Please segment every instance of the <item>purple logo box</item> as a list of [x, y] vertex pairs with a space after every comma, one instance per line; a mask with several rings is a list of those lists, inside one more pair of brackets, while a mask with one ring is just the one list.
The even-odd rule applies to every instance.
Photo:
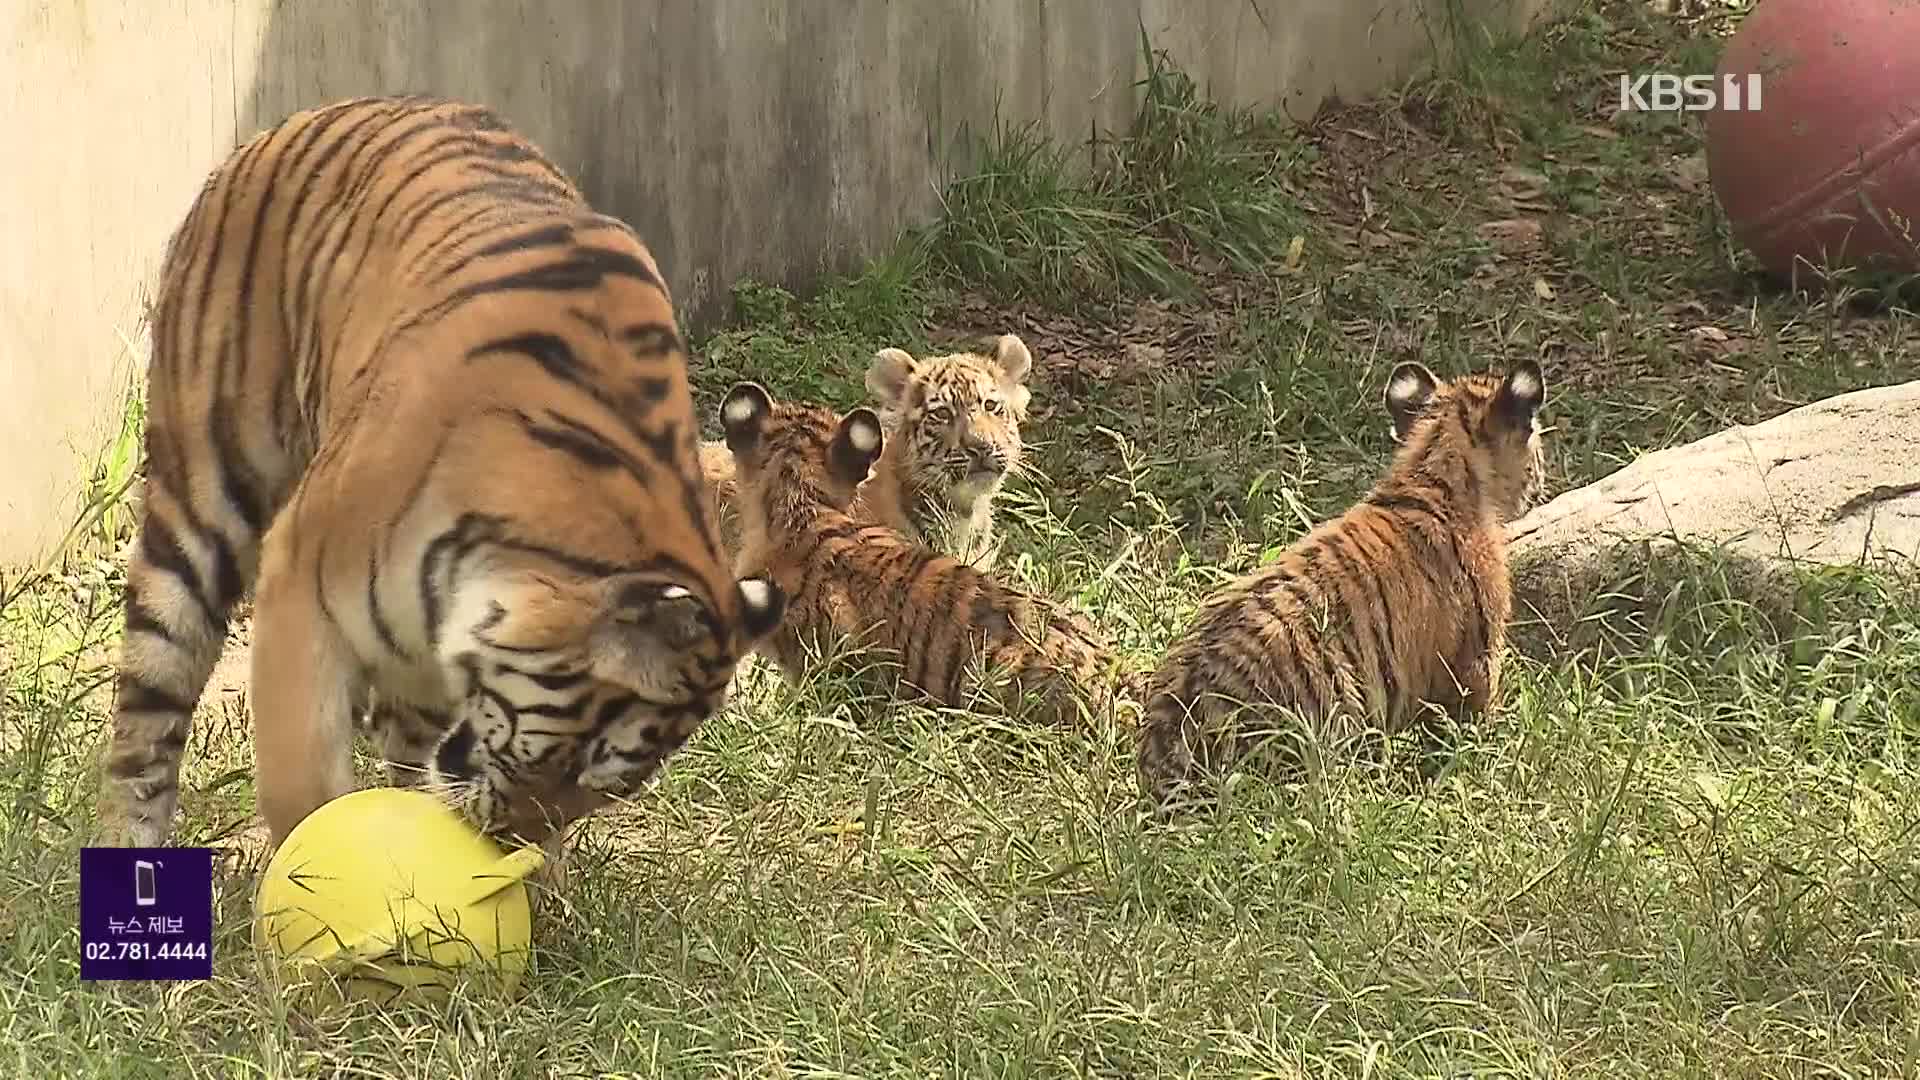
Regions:
[[80, 976], [84, 980], [203, 980], [212, 977], [213, 852], [211, 848], [85, 848], [80, 851], [80, 923], [82, 950]]

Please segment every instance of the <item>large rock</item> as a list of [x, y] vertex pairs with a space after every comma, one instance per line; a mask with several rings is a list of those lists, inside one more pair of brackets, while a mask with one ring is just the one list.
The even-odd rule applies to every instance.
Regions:
[[1689, 444], [1649, 454], [1600, 481], [1563, 494], [1511, 524], [1509, 531], [1518, 617], [1557, 620], [1576, 613], [1592, 591], [1619, 577], [1619, 567], [1595, 565], [1675, 539], [1687, 546], [1712, 547], [1765, 578], [1767, 568], [1793, 562], [1840, 564], [1866, 561], [1911, 565], [1920, 560], [1920, 380], [1841, 395], [1796, 409], [1756, 425], [1733, 428]]

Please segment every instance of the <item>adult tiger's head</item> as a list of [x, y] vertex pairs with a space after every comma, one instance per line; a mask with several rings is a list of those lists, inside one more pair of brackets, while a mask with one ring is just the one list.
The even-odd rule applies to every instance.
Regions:
[[1417, 452], [1437, 438], [1459, 435], [1455, 442], [1465, 456], [1471, 480], [1483, 486], [1491, 505], [1501, 521], [1512, 521], [1540, 500], [1545, 490], [1544, 441], [1538, 413], [1544, 401], [1545, 385], [1539, 365], [1526, 359], [1504, 374], [1477, 372], [1449, 382], [1439, 380], [1423, 365], [1410, 361], [1396, 365], [1387, 382], [1383, 397], [1402, 453]]
[[881, 421], [874, 411], [861, 406], [841, 417], [823, 406], [800, 403], [776, 403], [762, 386], [750, 382], [736, 385], [721, 402], [721, 419], [727, 445], [735, 460], [742, 495], [771, 522], [791, 522], [795, 514], [822, 507], [846, 511], [854, 501], [859, 485], [867, 479], [885, 444]]
[[706, 719], [724, 706], [738, 661], [779, 626], [786, 600], [778, 586], [758, 576], [740, 579], [713, 596], [695, 575], [668, 569], [605, 573], [500, 542], [472, 547], [481, 560], [468, 584], [455, 586], [441, 646], [442, 662], [461, 673], [460, 698], [428, 760], [428, 783], [446, 793], [478, 827], [492, 834], [541, 843], [573, 821], [613, 801], [635, 794]]
[[942, 498], [949, 509], [966, 514], [982, 498], [990, 497], [1022, 460], [1023, 446], [1020, 429], [1032, 394], [1025, 382], [1033, 366], [1030, 351], [1019, 337], [1008, 333], [997, 338], [992, 353], [962, 352], [919, 360], [899, 348], [886, 348], [875, 354], [864, 381], [880, 406], [879, 416], [894, 442], [901, 479], [915, 490]]

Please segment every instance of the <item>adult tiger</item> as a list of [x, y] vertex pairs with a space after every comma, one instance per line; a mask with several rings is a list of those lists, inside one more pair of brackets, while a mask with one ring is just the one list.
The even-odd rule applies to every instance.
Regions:
[[738, 660], [779, 624], [784, 594], [764, 579], [732, 579], [703, 499], [684, 349], [665, 283], [651, 254], [623, 222], [595, 212], [554, 164], [485, 107], [409, 96], [354, 99], [298, 113], [246, 143], [213, 172], [169, 246], [161, 269], [149, 369], [146, 494], [126, 591], [126, 623], [100, 818], [110, 842], [154, 846], [169, 837], [192, 712], [218, 657], [233, 604], [254, 590], [251, 687], [258, 802], [276, 846], [311, 809], [351, 788], [353, 716], [371, 700], [384, 718], [392, 768], [430, 780], [487, 832], [548, 842], [568, 823], [640, 785], [724, 700]]

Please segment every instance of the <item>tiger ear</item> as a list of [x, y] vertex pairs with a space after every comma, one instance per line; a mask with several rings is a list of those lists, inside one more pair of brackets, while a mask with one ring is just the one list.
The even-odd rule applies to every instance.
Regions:
[[996, 341], [994, 358], [1003, 373], [1001, 381], [1008, 391], [1017, 413], [1024, 413], [1031, 399], [1031, 390], [1025, 385], [1033, 366], [1031, 352], [1019, 336], [1010, 333], [1001, 335]]
[[1505, 422], [1520, 430], [1528, 430], [1531, 426], [1534, 415], [1544, 402], [1544, 379], [1538, 364], [1531, 360], [1523, 360], [1510, 369], [1496, 396], [1495, 411]]
[[863, 407], [852, 410], [840, 422], [828, 451], [828, 466], [835, 479], [850, 486], [857, 486], [866, 480], [882, 449], [884, 437], [880, 421], [873, 410]]
[[1031, 372], [1032, 358], [1029, 348], [1018, 335], [1007, 333], [999, 336], [995, 343], [994, 358], [1011, 384], [1023, 384]]
[[1393, 369], [1386, 386], [1384, 396], [1385, 406], [1392, 420], [1395, 440], [1404, 440], [1408, 432], [1437, 390], [1438, 382], [1429, 370], [1419, 362], [1407, 361], [1399, 364]]
[[905, 397], [917, 364], [914, 358], [905, 350], [890, 347], [881, 349], [874, 354], [865, 377], [865, 386], [883, 408], [897, 409], [906, 406]]
[[757, 383], [743, 382], [733, 387], [724, 398], [720, 408], [720, 417], [726, 445], [737, 459], [743, 459], [756, 449], [766, 421], [772, 410], [772, 400], [767, 391]]
[[589, 644], [592, 669], [596, 677], [655, 697], [677, 692], [681, 653], [718, 637], [718, 622], [708, 605], [687, 587], [657, 578], [624, 575], [605, 582], [601, 617], [595, 621]]
[[713, 632], [712, 614], [705, 603], [685, 586], [653, 579], [616, 581], [609, 589], [610, 597], [606, 613], [608, 625], [639, 629], [657, 636], [670, 647], [678, 649], [689, 647]]
[[736, 586], [740, 597], [745, 635], [749, 641], [758, 642], [777, 628], [784, 614], [787, 594], [769, 577], [758, 576], [739, 579]]

